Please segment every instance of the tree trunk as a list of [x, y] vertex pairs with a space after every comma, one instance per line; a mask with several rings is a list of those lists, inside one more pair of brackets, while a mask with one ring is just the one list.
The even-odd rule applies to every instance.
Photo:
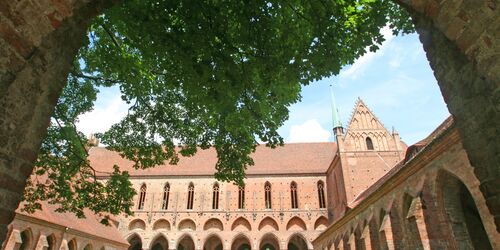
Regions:
[[[8, 226], [11, 222], [22, 198], [27, 179], [31, 174], [42, 141], [46, 134], [52, 113], [66, 83], [67, 76], [78, 50], [83, 44], [90, 21], [99, 13], [112, 5], [114, 1], [92, 1], [88, 3], [78, 1], [68, 10], [69, 16], [59, 22], [54, 19], [50, 19], [54, 28], [44, 36], [42, 36], [38, 46], [32, 46], [30, 39], [19, 35], [16, 24], [23, 25], [23, 19], [31, 18], [29, 16], [17, 17], [11, 13], [7, 13], [10, 20], [5, 19], [5, 8], [0, 10], [0, 37], [5, 39], [0, 41], [0, 45], [5, 52], [10, 48], [12, 53], [1, 53], [0, 60], [11, 62], [0, 70], [0, 239], [0, 243], [5, 240]], [[6, 30], [9, 25], [14, 26], [13, 30]], [[64, 9], [60, 5], [54, 8]], [[36, 31], [42, 27], [35, 27]]]

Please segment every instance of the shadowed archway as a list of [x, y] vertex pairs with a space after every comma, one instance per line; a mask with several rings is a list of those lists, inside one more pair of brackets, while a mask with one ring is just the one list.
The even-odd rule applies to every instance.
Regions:
[[307, 250], [308, 248], [308, 246], [306, 240], [303, 235], [299, 234], [294, 234], [289, 238], [287, 246], [288, 250]]
[[142, 250], [142, 241], [140, 237], [135, 233], [130, 236], [129, 236], [127, 240], [130, 245], [128, 249], [129, 250]]
[[438, 176], [437, 180], [440, 192], [438, 195], [438, 202], [441, 207], [442, 214], [443, 214], [448, 225], [448, 229], [453, 236], [450, 240], [454, 243], [453, 248], [462, 249], [483, 249], [485, 250], [492, 249], [492, 247], [475, 202], [469, 190], [460, 179], [445, 171], [441, 171]]
[[275, 235], [271, 233], [267, 233], [262, 237], [259, 245], [259, 249], [262, 250], [278, 250], [280, 249], [279, 240]]
[[187, 235], [184, 235], [180, 238], [177, 246], [177, 250], [194, 250], [195, 248], [195, 244], [193, 238], [189, 235], [185, 234]]
[[212, 234], [206, 239], [204, 243], [203, 250], [223, 250], [223, 245], [222, 241], [220, 237], [214, 234]]
[[161, 233], [156, 236], [155, 237], [150, 246], [151, 246], [150, 249], [153, 250], [168, 250], [169, 248], [168, 239]]
[[234, 238], [232, 243], [231, 246], [231, 250], [251, 250], [251, 243], [249, 239], [246, 235], [242, 234], [239, 234]]

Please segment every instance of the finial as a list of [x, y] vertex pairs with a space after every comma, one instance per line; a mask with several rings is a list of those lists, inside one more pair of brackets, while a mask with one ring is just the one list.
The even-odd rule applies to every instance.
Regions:
[[341, 128], [342, 126], [338, 110], [336, 106], [335, 95], [334, 97], [333, 88], [331, 84], [330, 86], [331, 98], [332, 112], [332, 116], [333, 128]]

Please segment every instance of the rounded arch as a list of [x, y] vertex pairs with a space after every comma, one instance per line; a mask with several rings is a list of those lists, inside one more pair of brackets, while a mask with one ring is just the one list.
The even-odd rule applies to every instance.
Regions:
[[231, 249], [234, 250], [251, 250], [251, 243], [250, 239], [247, 235], [240, 233], [241, 234], [237, 234], [233, 239], [231, 245]]
[[83, 249], [84, 250], [93, 250], [93, 247], [91, 243], [88, 243], [88, 245], [87, 243]]
[[231, 230], [234, 231], [251, 231], [251, 225], [248, 220], [242, 217], [240, 217], [234, 221], [231, 227]]
[[153, 250], [168, 250], [169, 248], [168, 240], [166, 236], [162, 233], [158, 233], [153, 239], [150, 244], [150, 249]]
[[454, 237], [451, 237], [454, 242], [454, 248], [463, 249], [493, 249], [481, 217], [475, 200], [467, 187], [462, 180], [453, 174], [445, 170], [441, 170], [436, 179], [438, 190], [438, 203], [441, 213], [448, 225], [448, 229]]
[[303, 231], [307, 230], [307, 228], [305, 222], [300, 218], [296, 216], [294, 217], [292, 217], [288, 222], [286, 226], [286, 230], [289, 231]]
[[261, 231], [279, 231], [279, 227], [277, 222], [275, 220], [270, 217], [266, 217], [259, 223], [258, 230]]
[[27, 228], [21, 232], [20, 235], [21, 239], [21, 243], [18, 249], [21, 250], [27, 250], [32, 248], [33, 242], [33, 234], [31, 228]]
[[129, 224], [129, 229], [130, 231], [138, 229], [145, 230], [146, 228], [146, 223], [141, 219], [137, 219], [139, 218], [132, 220]]
[[160, 219], [156, 221], [155, 221], [153, 225], [153, 230], [171, 230], [171, 226], [169, 222], [165, 219]]
[[216, 234], [210, 234], [205, 238], [203, 246], [203, 250], [223, 250], [223, 242], [221, 238]]
[[309, 249], [307, 240], [302, 234], [296, 233], [294, 234], [293, 234], [288, 238], [287, 245], [287, 249], [290, 250], [305, 250]]
[[195, 244], [193, 239], [191, 235], [187, 234], [183, 234], [179, 239], [177, 245], [177, 249], [180, 250], [191, 250], [195, 249]]
[[219, 219], [215, 218], [210, 218], [212, 219], [207, 220], [204, 225], [203, 230], [206, 231], [223, 231], [223, 224]]
[[266, 234], [262, 236], [261, 241], [260, 239], [259, 249], [264, 250], [279, 250], [280, 248], [279, 244], [279, 240], [276, 235], [275, 235], [272, 233], [266, 233]]
[[316, 230], [324, 230], [326, 229], [328, 225], [328, 221], [326, 217], [322, 216], [320, 217], [315, 221], [314, 228]]
[[74, 237], [73, 239], [69, 241], [67, 245], [68, 245], [68, 250], [76, 250], [78, 249], [78, 245], [76, 240]]
[[127, 241], [130, 245], [128, 249], [129, 250], [142, 250], [142, 240], [140, 236], [136, 233], [133, 233], [127, 237]]
[[196, 231], [196, 225], [194, 221], [190, 219], [184, 219], [179, 223], [178, 228], [179, 231]]

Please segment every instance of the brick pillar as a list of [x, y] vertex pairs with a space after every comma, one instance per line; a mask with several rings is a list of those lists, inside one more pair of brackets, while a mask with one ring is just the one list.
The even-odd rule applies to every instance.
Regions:
[[381, 244], [382, 249], [393, 250], [395, 249], [394, 235], [393, 235], [391, 219], [390, 214], [386, 213], [383, 218], [381, 224], [380, 231], [379, 231], [381, 235]]
[[344, 250], [344, 241], [342, 237], [339, 242], [337, 244], [336, 249], [339, 250]]
[[421, 242], [421, 246], [422, 246], [424, 250], [429, 250], [431, 249], [427, 229], [424, 218], [424, 214], [421, 199], [418, 195], [417, 197], [413, 198], [410, 209], [407, 219], [411, 220], [413, 219], [416, 225], [419, 237], [416, 237], [415, 240], [420, 240]]
[[[109, 7], [112, 0], [104, 1], [86, 1], [82, 0], [70, 1], [63, 0], [49, 2], [55, 5], [40, 6], [38, 1], [3, 1], [0, 5], [0, 201], [0, 242], [4, 241], [8, 224], [12, 221], [22, 196], [27, 179], [31, 173], [43, 138], [46, 134], [52, 112], [66, 82], [67, 76], [78, 49], [82, 46], [90, 20], [103, 9]], [[19, 30], [25, 31], [20, 34]]]
[[42, 234], [41, 234], [37, 242], [36, 243], [35, 250], [43, 250], [47, 249], [47, 248], [49, 245], [47, 241], [47, 239], [46, 235]]
[[496, 225], [497, 231], [500, 232], [500, 131], [500, 51], [498, 25], [500, 21], [500, 11], [498, 1], [490, 0], [476, 0], [472, 1], [454, 0], [441, 1], [433, 0], [394, 0], [407, 8], [412, 16], [428, 59], [432, 68], [450, 112], [454, 117], [457, 125], [466, 151], [476, 176], [480, 181], [480, 187]]
[[348, 240], [347, 244], [349, 249], [350, 250], [356, 250], [356, 239], [354, 231], [347, 237], [349, 237]]
[[364, 244], [364, 246], [365, 250], [372, 250], [372, 245], [369, 225], [366, 225], [363, 231], [362, 230], [361, 238]]

